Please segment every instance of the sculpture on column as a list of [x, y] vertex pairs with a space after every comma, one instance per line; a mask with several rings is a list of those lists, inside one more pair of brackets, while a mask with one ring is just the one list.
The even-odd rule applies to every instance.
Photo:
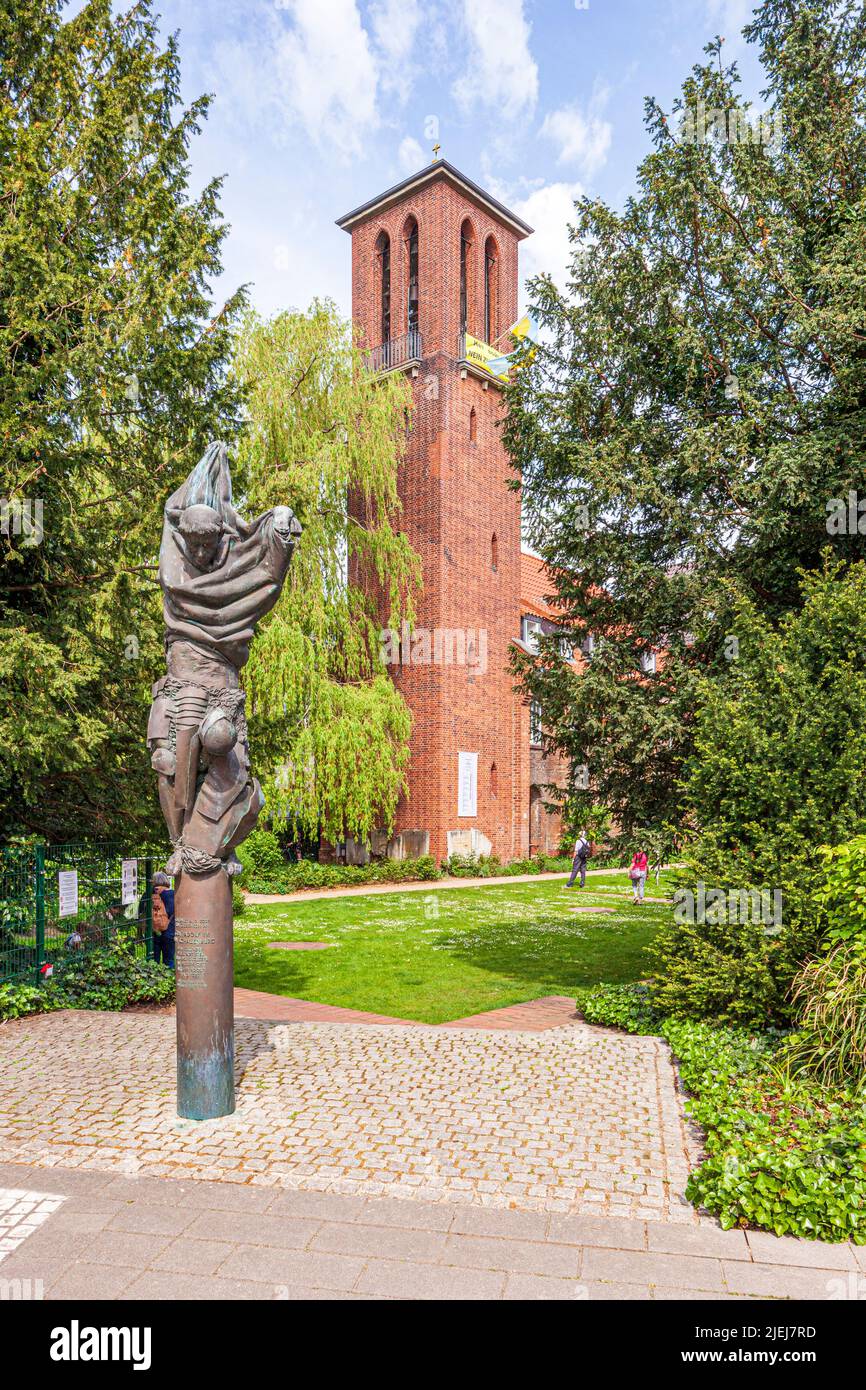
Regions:
[[231, 875], [241, 871], [234, 851], [254, 827], [264, 802], [260, 786], [251, 773], [246, 721], [238, 673], [246, 662], [257, 622], [277, 603], [301, 529], [289, 507], [275, 507], [248, 524], [233, 507], [226, 445], [214, 442], [166, 505], [159, 563], [164, 612], [167, 674], [154, 684], [147, 736], [152, 765], [158, 776], [160, 803], [174, 850], [165, 868], [176, 877], [176, 952], [178, 1016], [178, 1110], [183, 1116], [207, 1118], [233, 1110], [233, 1035], [231, 997]]

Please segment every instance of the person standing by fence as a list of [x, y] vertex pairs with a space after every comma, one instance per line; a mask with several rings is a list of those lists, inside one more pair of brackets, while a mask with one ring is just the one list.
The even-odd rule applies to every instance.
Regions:
[[171, 881], [168, 875], [160, 871], [153, 874], [152, 913], [153, 935], [153, 959], [173, 969], [175, 961], [175, 911], [174, 892], [170, 885]]

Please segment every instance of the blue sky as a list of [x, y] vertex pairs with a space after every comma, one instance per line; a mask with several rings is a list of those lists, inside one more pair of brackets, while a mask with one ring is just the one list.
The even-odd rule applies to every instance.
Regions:
[[741, 61], [745, 91], [755, 97], [761, 84], [753, 53], [738, 36], [751, 11], [749, 0], [587, 0], [473, 0], [235, 0], [165, 0], [158, 6], [164, 31], [180, 30], [185, 100], [207, 90], [216, 94], [210, 116], [192, 151], [195, 185], [218, 173], [226, 175], [222, 205], [232, 229], [225, 248], [225, 274], [216, 294], [251, 281], [253, 302], [264, 313], [307, 306], [314, 296], [330, 295], [347, 314], [350, 306], [350, 240], [333, 219], [427, 163], [437, 137], [443, 156], [515, 209], [537, 232], [522, 248], [521, 277], [545, 268], [561, 279], [567, 252], [566, 228], [573, 200], [582, 190], [619, 206], [632, 189], [635, 166], [648, 147], [643, 125], [643, 98], [652, 93], [668, 108], [683, 79], [714, 33], [726, 36], [726, 54]]

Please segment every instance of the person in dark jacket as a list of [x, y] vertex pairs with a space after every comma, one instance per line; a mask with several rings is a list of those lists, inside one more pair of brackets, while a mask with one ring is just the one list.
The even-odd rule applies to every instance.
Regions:
[[[175, 911], [174, 892], [171, 887], [171, 878], [161, 870], [153, 874], [152, 885], [153, 958], [173, 969], [175, 962]], [[140, 919], [144, 919], [145, 898], [142, 898], [139, 909]]]

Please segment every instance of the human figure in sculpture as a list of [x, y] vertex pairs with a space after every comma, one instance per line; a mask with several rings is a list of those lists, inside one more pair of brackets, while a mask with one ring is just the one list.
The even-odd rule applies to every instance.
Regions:
[[174, 850], [166, 866], [167, 873], [205, 874], [222, 867], [230, 874], [241, 871], [234, 850], [253, 829], [263, 804], [261, 786], [251, 773], [244, 698], [239, 679], [257, 623], [277, 602], [302, 528], [288, 507], [274, 507], [248, 524], [233, 508], [226, 445], [215, 442], [166, 504], [159, 563], [164, 612], [167, 674], [155, 683], [147, 733], [152, 765], [158, 774], [160, 802]]

